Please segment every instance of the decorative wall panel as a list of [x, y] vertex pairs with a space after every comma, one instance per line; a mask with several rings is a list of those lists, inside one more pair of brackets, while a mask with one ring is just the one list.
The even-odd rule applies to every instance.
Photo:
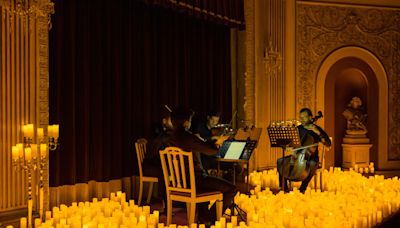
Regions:
[[314, 110], [316, 106], [316, 82], [316, 74], [320, 65], [329, 54], [342, 47], [353, 46], [364, 48], [375, 54], [385, 68], [388, 78], [389, 89], [388, 87], [389, 110], [388, 117], [389, 121], [388, 126], [388, 160], [400, 160], [400, 56], [400, 9], [363, 7], [343, 5], [322, 5], [308, 4], [304, 2], [298, 2], [296, 8], [296, 85], [296, 109], [298, 110], [302, 107], [308, 107]]

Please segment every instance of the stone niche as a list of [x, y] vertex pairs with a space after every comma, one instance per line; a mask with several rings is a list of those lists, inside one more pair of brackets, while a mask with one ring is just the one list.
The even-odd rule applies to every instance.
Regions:
[[369, 143], [362, 143], [362, 148], [369, 147], [370, 152], [358, 156], [352, 155], [361, 161], [371, 160], [376, 164], [378, 169], [398, 169], [400, 165], [400, 121], [395, 121], [400, 119], [400, 96], [400, 83], [398, 83], [400, 76], [400, 10], [393, 8], [362, 7], [354, 5], [317, 5], [301, 1], [296, 3], [296, 111], [303, 107], [309, 107], [315, 111], [321, 110], [324, 114], [324, 118], [319, 124], [334, 138], [333, 152], [326, 155], [326, 166], [341, 166], [344, 160], [349, 159], [342, 152], [342, 144], [345, 137], [346, 120], [342, 117], [343, 109], [353, 96], [360, 96], [365, 102], [368, 113], [369, 122], [367, 127]]

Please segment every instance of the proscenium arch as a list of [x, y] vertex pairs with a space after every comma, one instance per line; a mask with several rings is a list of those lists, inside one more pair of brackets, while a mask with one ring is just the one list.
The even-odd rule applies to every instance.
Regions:
[[[388, 157], [388, 87], [387, 74], [382, 64], [374, 54], [367, 50], [360, 47], [351, 46], [345, 47], [336, 50], [327, 56], [323, 61], [317, 72], [316, 83], [316, 97], [321, 98], [316, 100], [316, 110], [320, 110], [324, 113], [325, 101], [325, 83], [328, 72], [333, 65], [340, 59], [348, 57], [354, 57], [363, 61], [369, 65], [377, 78], [378, 86], [378, 105], [380, 112], [378, 119], [378, 127], [379, 125], [378, 134], [379, 138], [378, 139], [378, 169], [391, 169], [398, 168], [400, 164], [400, 161], [389, 161]], [[325, 119], [321, 124], [323, 128]]]

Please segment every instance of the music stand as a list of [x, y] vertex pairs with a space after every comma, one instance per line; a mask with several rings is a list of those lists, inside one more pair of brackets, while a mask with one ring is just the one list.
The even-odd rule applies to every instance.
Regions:
[[281, 147], [282, 149], [282, 161], [281, 170], [282, 186], [282, 190], [285, 190], [284, 185], [285, 185], [284, 180], [283, 170], [284, 166], [284, 159], [285, 155], [284, 153], [287, 147], [293, 147], [300, 146], [301, 144], [300, 138], [297, 127], [292, 124], [288, 126], [273, 125], [272, 127], [271, 125], [267, 128], [268, 134], [270, 139], [271, 147]]

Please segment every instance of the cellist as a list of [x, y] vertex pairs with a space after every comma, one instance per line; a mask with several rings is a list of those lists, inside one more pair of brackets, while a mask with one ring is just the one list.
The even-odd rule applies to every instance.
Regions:
[[[326, 146], [330, 146], [331, 142], [328, 135], [323, 129], [314, 123], [318, 117], [313, 119], [313, 114], [309, 108], [302, 108], [300, 111], [300, 119], [301, 125], [297, 126], [302, 146], [305, 146], [322, 142]], [[307, 163], [308, 161], [309, 172], [308, 176], [303, 180], [299, 190], [304, 193], [317, 168], [319, 160], [318, 151], [318, 147], [314, 146], [306, 149], [306, 154], [308, 158]], [[292, 154], [286, 157], [277, 159], [277, 167], [279, 174], [280, 187], [282, 184], [282, 178], [281, 174], [282, 168], [282, 164], [286, 164], [290, 161]], [[288, 192], [287, 178], [283, 178], [284, 180], [284, 191]]]

